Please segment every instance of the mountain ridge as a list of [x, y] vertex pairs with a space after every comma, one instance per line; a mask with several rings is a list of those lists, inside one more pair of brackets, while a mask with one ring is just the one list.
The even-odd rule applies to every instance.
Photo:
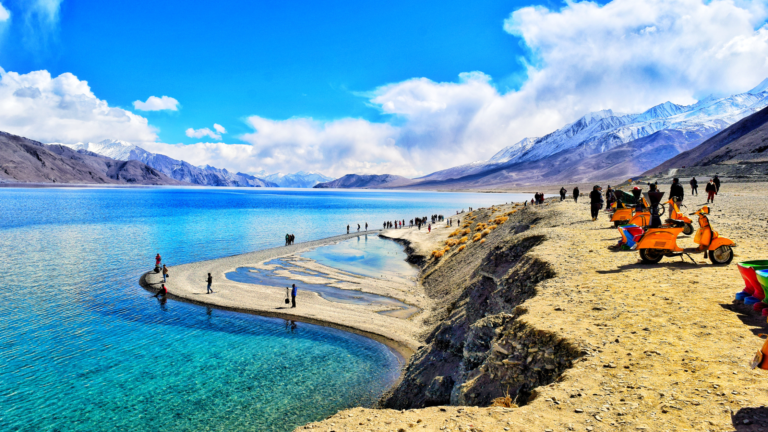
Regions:
[[146, 185], [190, 185], [171, 178], [139, 161], [121, 161], [86, 151], [78, 151], [66, 146], [45, 144], [26, 138], [0, 131], [0, 182], [7, 183], [109, 184]]

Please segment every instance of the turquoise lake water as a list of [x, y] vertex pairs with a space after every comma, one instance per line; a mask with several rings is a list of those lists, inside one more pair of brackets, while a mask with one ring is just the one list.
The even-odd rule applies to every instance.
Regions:
[[349, 406], [372, 405], [399, 375], [400, 359], [386, 347], [363, 337], [325, 327], [223, 311], [171, 301], [160, 302], [138, 286], [138, 277], [153, 266], [155, 253], [160, 252], [171, 269], [177, 264], [232, 255], [284, 244], [284, 233], [294, 233], [300, 243], [346, 232], [346, 225], [366, 222], [377, 228], [384, 220], [405, 219], [437, 213], [454, 214], [456, 210], [524, 199], [528, 195], [268, 189], [72, 189], [0, 189], [0, 253], [2, 257], [0, 317], [0, 431], [91, 431], [114, 430], [147, 431], [207, 430], [218, 431], [288, 431], [306, 422], [318, 420]]

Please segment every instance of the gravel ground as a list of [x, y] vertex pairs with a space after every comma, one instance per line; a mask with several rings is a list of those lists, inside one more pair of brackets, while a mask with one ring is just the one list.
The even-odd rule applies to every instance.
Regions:
[[[756, 334], [768, 332], [767, 320], [732, 299], [744, 286], [735, 264], [740, 261], [768, 258], [768, 183], [725, 183], [711, 208], [710, 220], [715, 230], [739, 244], [733, 264], [717, 267], [695, 254], [696, 264], [670, 258], [651, 266], [640, 264], [637, 252], [615, 252], [609, 248], [618, 241], [619, 235], [604, 213], [592, 223], [587, 202], [553, 201], [536, 209], [548, 222], [532, 227], [527, 233], [540, 233], [548, 239], [529, 252], [553, 265], [558, 275], [537, 285], [537, 294], [522, 305], [528, 312], [519, 319], [536, 328], [556, 333], [580, 348], [583, 355], [556, 382], [536, 389], [527, 405], [517, 408], [443, 406], [400, 411], [357, 408], [343, 411], [324, 421], [304, 426], [296, 430], [349, 431], [631, 431], [727, 431], [768, 431], [768, 371], [750, 370], [748, 364], [763, 342]], [[439, 239], [425, 234], [410, 234], [408, 238], [414, 251], [429, 251]], [[705, 194], [685, 199], [689, 214], [705, 204]], [[693, 246], [692, 236], [679, 238], [679, 246]]]

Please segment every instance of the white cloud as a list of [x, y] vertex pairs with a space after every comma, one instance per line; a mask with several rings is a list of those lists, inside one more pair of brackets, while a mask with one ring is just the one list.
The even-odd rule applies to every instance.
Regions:
[[192, 128], [188, 128], [185, 132], [186, 135], [191, 138], [201, 138], [207, 136], [213, 139], [219, 140], [221, 139], [221, 135], [215, 132], [208, 128], [202, 128], [196, 130]]
[[147, 119], [120, 108], [110, 107], [106, 101], [98, 99], [92, 92], [86, 81], [82, 81], [70, 73], [64, 73], [53, 79], [48, 71], [38, 71], [22, 74], [7, 72], [0, 68], [0, 130], [45, 142], [64, 142], [97, 141], [109, 138], [136, 142], [153, 141], [157, 139], [156, 130], [148, 125]]
[[[438, 83], [422, 77], [380, 87], [372, 92], [371, 102], [395, 119], [386, 125], [351, 119], [323, 123], [307, 119], [274, 121], [252, 116], [249, 121], [257, 131], [242, 138], [257, 147], [252, 155], [276, 166], [285, 163], [296, 169], [361, 172], [425, 173], [489, 157], [502, 148], [528, 136], [542, 136], [591, 111], [609, 108], [626, 112], [639, 112], [662, 102], [690, 103], [709, 94], [731, 94], [746, 91], [768, 76], [768, 27], [764, 26], [767, 1], [727, 0], [616, 0], [604, 6], [589, 2], [569, 2], [557, 12], [543, 7], [526, 7], [513, 12], [504, 23], [504, 30], [521, 38], [530, 53], [525, 61], [528, 78], [519, 89], [502, 94], [492, 85], [491, 78], [481, 72], [463, 73], [458, 83]], [[245, 154], [239, 153], [228, 163], [225, 152], [215, 151], [223, 166], [230, 162], [243, 166]]]
[[218, 124], [214, 124], [214, 126], [213, 126], [216, 131], [221, 134], [225, 134], [227, 133], [225, 128], [222, 126]]
[[[710, 93], [729, 94], [746, 91], [768, 77], [768, 27], [763, 25], [768, 15], [767, 0], [616, 0], [604, 6], [589, 2], [567, 2], [560, 11], [531, 6], [514, 11], [504, 23], [504, 30], [519, 38], [530, 54], [524, 60], [528, 76], [519, 89], [500, 94], [490, 77], [480, 72], [461, 73], [458, 82], [440, 83], [421, 77], [379, 87], [370, 92], [370, 102], [392, 117], [390, 122], [374, 123], [359, 119], [320, 121], [307, 118], [272, 120], [257, 116], [246, 119], [254, 131], [239, 138], [250, 144], [199, 143], [191, 145], [143, 144], [148, 149], [197, 164], [207, 163], [239, 171], [323, 171], [337, 176], [351, 172], [415, 175], [490, 157], [494, 152], [527, 136], [542, 136], [591, 111], [609, 108], [619, 111], [638, 112], [665, 101], [689, 103]], [[16, 85], [12, 88], [0, 87], [0, 128], [18, 113], [7, 106], [8, 95], [33, 107], [44, 106], [50, 112], [28, 120], [30, 135], [52, 134], [62, 128], [72, 134], [89, 134], [89, 128], [71, 126], [63, 117], [92, 111], [64, 109], [46, 101], [59, 95], [36, 85]], [[121, 123], [106, 114], [91, 130], [142, 131], [143, 138], [155, 134], [142, 117], [106, 105], [88, 92], [83, 98], [126, 120]], [[217, 124], [211, 129], [187, 129], [187, 137], [219, 139], [226, 130]], [[69, 75], [77, 85], [88, 85]], [[109, 138], [129, 139], [109, 133]], [[82, 102], [69, 95], [65, 100]]]
[[60, 6], [63, 0], [32, 0], [28, 5], [30, 13], [36, 16], [37, 19], [44, 22], [49, 25], [54, 25], [58, 22], [59, 18]]
[[155, 111], [166, 110], [177, 111], [179, 102], [174, 98], [166, 96], [163, 96], [159, 98], [155, 96], [150, 96], [145, 103], [139, 100], [133, 102], [134, 108], [138, 110], [147, 111]]
[[1, 3], [0, 6], [0, 22], [2, 22], [7, 21], [10, 17], [10, 13]]

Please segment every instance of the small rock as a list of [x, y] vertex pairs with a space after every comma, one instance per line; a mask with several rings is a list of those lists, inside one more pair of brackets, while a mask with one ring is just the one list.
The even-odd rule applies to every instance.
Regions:
[[577, 413], [583, 413], [583, 409], [578, 408], [574, 410], [576, 414]]

